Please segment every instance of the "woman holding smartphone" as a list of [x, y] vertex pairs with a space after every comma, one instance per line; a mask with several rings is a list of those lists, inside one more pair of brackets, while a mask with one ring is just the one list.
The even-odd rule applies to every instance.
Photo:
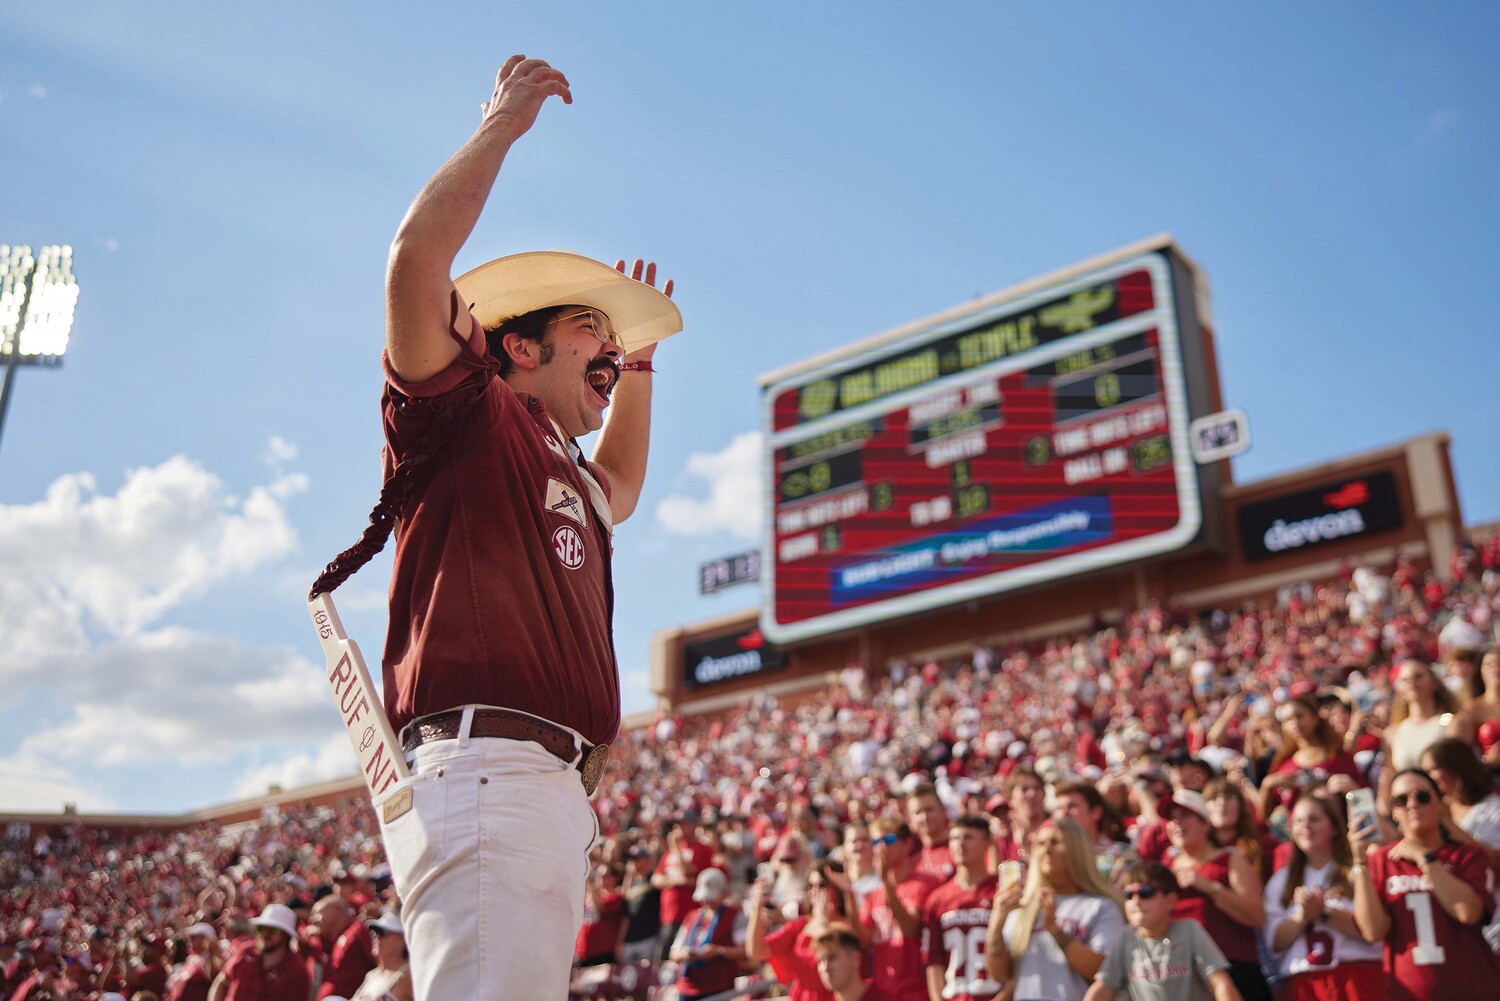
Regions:
[[1390, 783], [1390, 801], [1401, 837], [1387, 846], [1375, 845], [1373, 825], [1351, 820], [1348, 835], [1354, 865], [1351, 872], [1357, 926], [1367, 942], [1384, 942], [1386, 998], [1395, 1001], [1497, 1001], [1500, 997], [1500, 966], [1481, 932], [1493, 906], [1494, 873], [1487, 855], [1478, 849], [1452, 840], [1444, 831], [1439, 790], [1431, 776], [1418, 768], [1398, 771]]
[[987, 969], [992, 980], [1007, 986], [1013, 1001], [1081, 1001], [1105, 958], [1106, 952], [1125, 925], [1119, 890], [1098, 873], [1093, 845], [1079, 823], [1065, 818], [1045, 823], [1030, 840], [1030, 867], [1023, 885], [1001, 887], [994, 898], [986, 948]]
[[1304, 796], [1293, 807], [1290, 825], [1292, 850], [1289, 864], [1271, 877], [1264, 895], [1266, 918], [1264, 936], [1280, 967], [1283, 1001], [1353, 1001], [1384, 996], [1383, 946], [1366, 942], [1354, 918], [1350, 871], [1354, 862], [1344, 833], [1347, 826], [1337, 802], [1318, 796]]

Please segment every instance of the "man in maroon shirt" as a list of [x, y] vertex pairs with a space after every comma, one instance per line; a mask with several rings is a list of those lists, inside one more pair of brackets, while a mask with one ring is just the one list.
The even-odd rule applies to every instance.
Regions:
[[860, 908], [858, 932], [869, 945], [875, 986], [903, 1001], [927, 1001], [928, 990], [921, 950], [922, 920], [928, 896], [941, 883], [938, 879], [915, 869], [913, 856], [917, 842], [904, 822], [881, 818], [870, 826], [876, 871], [881, 880], [881, 887], [865, 898]]
[[252, 923], [256, 929], [254, 946], [240, 951], [229, 961], [210, 990], [210, 998], [216, 1001], [306, 1001], [311, 991], [311, 981], [306, 959], [292, 948], [298, 935], [294, 915], [288, 906], [272, 903]]
[[948, 844], [950, 823], [947, 811], [932, 783], [922, 783], [911, 790], [906, 802], [908, 823], [921, 841], [922, 849], [916, 861], [917, 868], [944, 882], [955, 873], [955, 863]]
[[349, 904], [342, 896], [331, 894], [324, 897], [313, 906], [311, 919], [328, 954], [323, 959], [323, 977], [316, 996], [320, 999], [335, 996], [349, 999], [358, 989], [368, 972], [375, 964], [370, 933], [363, 923], [355, 920], [355, 915]]
[[652, 877], [652, 885], [661, 890], [660, 912], [661, 926], [659, 937], [661, 958], [665, 961], [686, 913], [692, 910], [696, 882], [700, 871], [708, 867], [712, 858], [712, 848], [697, 837], [699, 815], [689, 810], [670, 829], [667, 836], [667, 847]]
[[[396, 234], [387, 264], [384, 413], [386, 483], [371, 531], [399, 522], [383, 669], [386, 711], [400, 733], [412, 775], [383, 791], [375, 802], [407, 934], [417, 1001], [480, 996], [555, 998], [566, 994], [574, 941], [583, 916], [583, 867], [597, 828], [589, 800], [620, 722], [619, 676], [612, 643], [611, 531], [635, 509], [645, 475], [655, 342], [682, 327], [669, 282], [655, 290], [655, 266], [636, 261], [633, 273], [561, 251], [511, 255], [451, 279], [453, 263], [481, 214], [506, 154], [532, 126], [549, 96], [571, 104], [569, 80], [542, 60], [515, 55], [503, 65], [477, 131], [418, 194]], [[574, 439], [604, 427], [591, 461], [585, 461]], [[314, 588], [328, 591], [348, 574], [335, 564]], [[364, 540], [350, 556], [369, 552]]]

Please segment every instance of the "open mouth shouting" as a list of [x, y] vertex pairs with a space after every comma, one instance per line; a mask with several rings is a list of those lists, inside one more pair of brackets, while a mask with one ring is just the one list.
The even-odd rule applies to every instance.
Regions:
[[589, 387], [605, 406], [609, 403], [612, 391], [619, 377], [619, 372], [614, 363], [607, 359], [599, 359], [591, 364], [585, 375], [585, 380]]

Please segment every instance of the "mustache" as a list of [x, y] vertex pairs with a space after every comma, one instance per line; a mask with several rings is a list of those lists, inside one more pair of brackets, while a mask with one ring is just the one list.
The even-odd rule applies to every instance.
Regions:
[[589, 363], [588, 372], [599, 371], [605, 371], [611, 377], [606, 390], [606, 395], [610, 395], [620, 376], [620, 371], [617, 364], [611, 359], [601, 358]]

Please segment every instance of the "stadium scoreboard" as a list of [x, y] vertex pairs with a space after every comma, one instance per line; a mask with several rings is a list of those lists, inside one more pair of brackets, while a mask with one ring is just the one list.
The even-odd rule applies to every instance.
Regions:
[[776, 643], [799, 640], [1178, 550], [1199, 538], [1204, 487], [1189, 448], [1188, 423], [1218, 402], [1209, 392], [1197, 314], [1206, 298], [1193, 269], [1170, 243], [1157, 244], [993, 297], [846, 353], [764, 379], [766, 517], [762, 629]]

